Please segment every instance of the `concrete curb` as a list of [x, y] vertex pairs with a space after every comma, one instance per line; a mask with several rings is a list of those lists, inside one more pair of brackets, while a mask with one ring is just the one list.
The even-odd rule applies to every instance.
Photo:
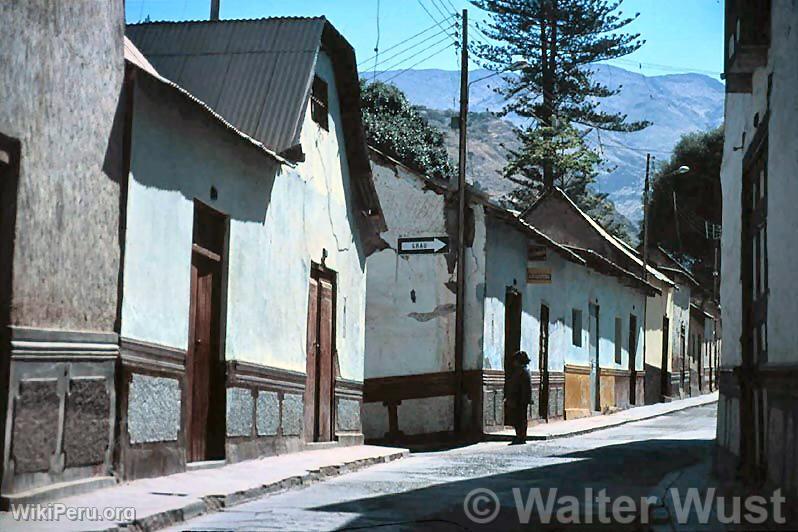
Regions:
[[116, 526], [104, 529], [108, 531], [145, 532], [173, 526], [204, 514], [212, 513], [257, 499], [268, 494], [306, 486], [347, 473], [353, 472], [370, 466], [393, 461], [410, 456], [407, 449], [390, 454], [376, 457], [364, 458], [311, 470], [302, 475], [293, 476], [274, 482], [231, 493], [205, 496], [200, 500], [191, 500], [181, 507], [151, 514], [126, 523], [118, 523]]
[[[631, 419], [624, 419], [616, 420], [604, 425], [580, 429], [575, 429], [571, 431], [554, 434], [540, 435], [528, 435], [525, 441], [546, 441], [576, 436], [613, 428], [632, 423], [648, 420], [678, 412], [704, 406], [718, 402], [718, 398], [712, 398], [711, 400], [687, 405], [663, 412], [654, 413]], [[512, 441], [513, 435], [491, 434], [485, 436], [486, 441]], [[608, 418], [616, 414], [610, 414]]]

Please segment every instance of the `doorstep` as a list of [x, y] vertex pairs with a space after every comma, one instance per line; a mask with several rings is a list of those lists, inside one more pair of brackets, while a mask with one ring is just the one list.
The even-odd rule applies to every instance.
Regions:
[[358, 446], [311, 450], [244, 461], [220, 467], [201, 469], [155, 478], [141, 479], [83, 494], [48, 501], [44, 504], [52, 508], [93, 508], [106, 509], [135, 508], [135, 517], [73, 521], [62, 515], [57, 521], [31, 520], [14, 520], [13, 512], [0, 512], [0, 530], [5, 532], [55, 529], [67, 531], [132, 529], [139, 530], [154, 530], [173, 525], [197, 516], [254, 499], [270, 493], [312, 483], [375, 464], [387, 462], [408, 456], [408, 450], [400, 448], [364, 445]]
[[[634, 407], [611, 414], [590, 416], [576, 419], [546, 423], [540, 423], [529, 427], [527, 434], [527, 441], [546, 440], [579, 435], [665, 415], [678, 411], [714, 403], [718, 401], [718, 391], [709, 394], [668, 402]], [[496, 441], [509, 441], [515, 437], [515, 430], [509, 429], [493, 432], [485, 435], [485, 440]]]

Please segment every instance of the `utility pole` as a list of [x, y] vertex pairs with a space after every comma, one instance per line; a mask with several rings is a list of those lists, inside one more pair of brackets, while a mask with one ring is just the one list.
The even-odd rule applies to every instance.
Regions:
[[649, 152], [646, 156], [646, 171], [644, 185], [644, 197], [643, 230], [643, 279], [647, 281], [648, 253], [648, 229], [649, 207], [649, 192], [650, 172], [651, 156]]
[[[648, 250], [648, 195], [649, 183], [650, 161], [650, 152], [646, 160], [646, 171], [644, 184], [643, 211], [643, 267], [642, 278], [645, 282], [647, 278]], [[648, 294], [645, 293], [643, 309], [643, 350], [644, 370], [647, 351], [647, 308]]]
[[464, 332], [465, 310], [465, 227], [466, 195], [466, 156], [468, 97], [468, 45], [467, 34], [468, 30], [467, 9], [463, 9], [461, 19], [462, 42], [461, 47], [461, 64], [459, 128], [458, 189], [458, 218], [456, 301], [455, 348], [454, 364], [455, 368], [454, 429], [457, 434], [462, 431], [463, 390]]
[[210, 15], [210, 21], [219, 21], [220, 5], [220, 0], [211, 0]]
[[673, 201], [674, 219], [676, 232], [677, 236], [677, 240], [680, 252], [684, 250], [682, 242], [680, 227], [678, 214], [677, 207], [676, 190], [674, 189], [672, 193]]

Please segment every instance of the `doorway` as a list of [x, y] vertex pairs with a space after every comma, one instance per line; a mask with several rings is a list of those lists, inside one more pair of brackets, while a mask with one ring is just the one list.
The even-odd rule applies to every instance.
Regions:
[[223, 356], [221, 352], [222, 272], [227, 221], [225, 216], [200, 203], [195, 201], [191, 271], [189, 323], [189, 343], [186, 364], [187, 396], [187, 462], [225, 459], [225, 376]]
[[539, 363], [540, 381], [539, 417], [548, 421], [549, 403], [549, 372], [548, 365], [549, 343], [549, 308], [546, 304], [541, 304], [540, 313]]
[[590, 385], [591, 391], [590, 396], [591, 410], [596, 411], [601, 411], [600, 396], [599, 353], [600, 353], [599, 330], [599, 306], [591, 303], [589, 306], [589, 321], [590, 373]]
[[[515, 287], [507, 287], [505, 295], [505, 326], [504, 349], [504, 386], [505, 398], [509, 383], [509, 379], [513, 371], [514, 363], [513, 355], [520, 350], [521, 334], [522, 304], [522, 295]], [[513, 414], [507, 411], [507, 403], [505, 402], [504, 420], [510, 420]]]
[[314, 264], [311, 269], [311, 277], [309, 287], [306, 376], [306, 386], [304, 398], [304, 411], [305, 439], [310, 442], [321, 442], [332, 441], [334, 436], [333, 425], [334, 418], [332, 409], [334, 389], [335, 323], [336, 293], [336, 273], [323, 266]]
[[664, 403], [665, 397], [670, 396], [669, 392], [670, 384], [669, 380], [668, 363], [669, 339], [670, 338], [669, 325], [669, 319], [667, 316], [663, 316], [662, 329], [662, 343], [661, 362], [660, 385], [660, 391], [661, 399]]
[[637, 319], [635, 315], [630, 314], [629, 321], [629, 369], [630, 375], [629, 398], [630, 405], [636, 405], [636, 386], [637, 374], [636, 365], [637, 343]]

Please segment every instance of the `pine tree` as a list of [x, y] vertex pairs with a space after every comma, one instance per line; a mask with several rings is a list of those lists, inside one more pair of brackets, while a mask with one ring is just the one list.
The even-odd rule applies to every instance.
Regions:
[[[624, 114], [608, 113], [600, 109], [600, 100], [617, 94], [620, 89], [612, 89], [594, 80], [591, 64], [631, 54], [644, 43], [638, 34], [623, 33], [623, 29], [638, 16], [626, 17], [618, 10], [623, 0], [472, 0], [473, 4], [489, 13], [489, 19], [482, 30], [495, 44], [479, 44], [474, 48], [487, 68], [506, 73], [522, 59], [526, 64], [519, 70], [503, 76], [505, 83], [499, 90], [507, 100], [501, 114], [512, 114], [529, 119], [529, 126], [520, 130], [521, 149], [510, 152], [504, 175], [520, 185], [513, 197], [523, 206], [533, 200], [542, 188], [556, 185], [564, 189], [578, 205], [607, 225], [613, 225], [620, 231], [621, 224], [614, 223], [613, 205], [605, 197], [588, 189], [596, 177], [601, 158], [585, 141], [586, 135], [595, 130], [622, 132], [638, 131], [648, 126], [648, 122], [629, 122]], [[627, 237], [622, 230], [618, 236]]]

